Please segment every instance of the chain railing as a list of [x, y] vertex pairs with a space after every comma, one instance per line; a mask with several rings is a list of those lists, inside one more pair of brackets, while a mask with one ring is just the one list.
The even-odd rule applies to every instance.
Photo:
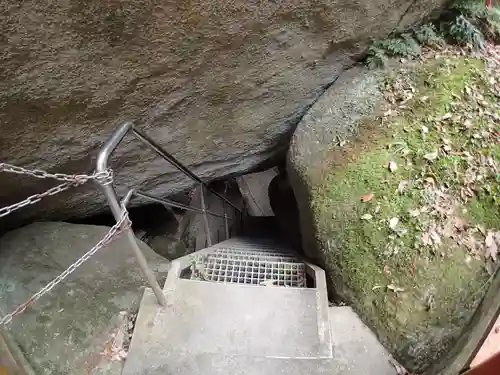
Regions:
[[53, 187], [42, 193], [32, 195], [25, 199], [12, 205], [0, 208], [0, 218], [6, 216], [19, 209], [39, 202], [44, 198], [55, 195], [69, 189], [83, 184], [89, 181], [94, 180], [101, 184], [108, 184], [112, 182], [113, 176], [111, 169], [89, 175], [70, 175], [58, 173], [50, 173], [38, 169], [32, 170], [4, 163], [0, 163], [0, 172], [5, 172], [28, 176], [40, 179], [52, 179], [64, 182], [61, 184]]
[[[49, 189], [43, 193], [35, 194], [19, 202], [0, 208], [0, 218], [8, 215], [24, 207], [38, 203], [44, 198], [55, 195], [71, 188], [82, 185], [90, 181], [94, 181], [103, 186], [110, 184], [113, 180], [113, 175], [112, 170], [108, 169], [88, 175], [82, 174], [76, 175], [72, 175], [57, 173], [51, 173], [38, 169], [32, 170], [4, 163], [0, 163], [0, 172], [10, 173], [28, 176], [40, 179], [51, 179], [59, 181], [63, 181], [63, 183]], [[15, 316], [22, 313], [35, 302], [45, 295], [51, 292], [57, 285], [63, 281], [79, 267], [88, 260], [101, 249], [106, 246], [117, 237], [117, 235], [125, 230], [129, 230], [131, 224], [125, 202], [120, 205], [120, 216], [116, 223], [97, 244], [41, 289], [27, 300], [18, 306], [11, 312], [0, 318], [0, 328], [10, 323]]]
[[[224, 196], [213, 189], [204, 181], [185, 166], [183, 164], [145, 133], [138, 129], [130, 122], [126, 122], [118, 126], [102, 148], [97, 158], [96, 169], [98, 173], [105, 172], [108, 168], [109, 159], [126, 135], [130, 133], [138, 140], [153, 151], [158, 155], [201, 187], [201, 211], [204, 217], [208, 243], [211, 245], [210, 231], [207, 216], [210, 212], [206, 208], [204, 197], [204, 190], [210, 192], [219, 198], [223, 202], [224, 208], [224, 219], [227, 227], [228, 217], [226, 213], [226, 204], [232, 207], [243, 216], [243, 211]], [[138, 262], [152, 289], [160, 305], [166, 306], [166, 300], [162, 290], [152, 272], [149, 268], [143, 254], [138, 245], [133, 232], [127, 230], [127, 236]], [[121, 210], [118, 197], [113, 184], [107, 184], [102, 187], [109, 204], [111, 210], [116, 220], [120, 218]], [[179, 207], [178, 203], [172, 204], [167, 200], [137, 191], [130, 190], [125, 199], [125, 201], [131, 200], [133, 195], [139, 195], [144, 199], [152, 200], [161, 202], [167, 206], [175, 206]], [[197, 210], [196, 208], [186, 207], [186, 209]]]
[[15, 316], [22, 313], [31, 305], [43, 296], [51, 292], [51, 290], [63, 281], [85, 262], [88, 260], [101, 249], [106, 246], [115, 239], [115, 237], [125, 229], [129, 227], [131, 223], [129, 219], [127, 209], [123, 207], [123, 213], [121, 218], [107, 233], [97, 244], [60, 274], [27, 300], [16, 308], [10, 313], [0, 319], [0, 327], [9, 324]]
[[[228, 222], [229, 218], [226, 212], [226, 204], [232, 207], [243, 216], [243, 210], [236, 206], [224, 196], [213, 189], [166, 151], [147, 135], [133, 127], [132, 123], [125, 123], [118, 127], [103, 147], [98, 155], [96, 172], [89, 175], [85, 174], [74, 174], [51, 173], [38, 169], [29, 169], [5, 163], [0, 163], [0, 172], [22, 175], [40, 179], [50, 179], [63, 182], [41, 193], [35, 194], [19, 202], [0, 208], [0, 219], [22, 208], [39, 203], [43, 199], [92, 181], [100, 185], [107, 199], [115, 219], [116, 223], [98, 243], [55, 278], [26, 301], [18, 306], [11, 312], [0, 318], [0, 328], [10, 323], [15, 316], [20, 314], [63, 281], [80, 266], [113, 240], [121, 233], [125, 233], [142, 271], [153, 291], [160, 305], [166, 306], [166, 299], [138, 244], [135, 236], [131, 228], [131, 222], [128, 215], [127, 205], [134, 195], [169, 206], [189, 210], [203, 214], [207, 233], [208, 244], [211, 245], [207, 214], [223, 218], [225, 225], [226, 237], [229, 236]], [[129, 131], [139, 140], [149, 147], [173, 166], [201, 186], [201, 208], [192, 207], [164, 198], [156, 197], [141, 191], [130, 190], [124, 199], [120, 201], [117, 196], [113, 184], [113, 172], [108, 166], [108, 160], [115, 149]], [[222, 200], [224, 209], [223, 215], [208, 211], [205, 204], [204, 191], [211, 192]]]

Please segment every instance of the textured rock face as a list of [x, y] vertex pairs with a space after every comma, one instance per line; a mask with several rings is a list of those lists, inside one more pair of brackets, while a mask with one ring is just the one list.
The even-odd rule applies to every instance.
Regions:
[[[147, 286], [126, 239], [121, 236], [85, 263], [49, 294], [43, 297], [25, 312], [14, 319], [9, 327], [12, 336], [37, 374], [90, 374], [95, 367], [106, 367], [104, 349], [118, 328], [122, 312], [133, 310], [140, 299], [142, 286]], [[2, 317], [34, 294], [86, 252], [104, 236], [109, 228], [101, 226], [79, 225], [56, 222], [33, 223], [33, 224], [7, 233], [0, 241], [0, 313]], [[141, 243], [141, 248], [162, 286], [169, 262]], [[120, 374], [109, 369], [101, 373]]]
[[[288, 0], [273, 2], [238, 1], [229, 3], [224, 0], [177, 2], [139, 0], [135, 1], [18, 1], [0, 0], [0, 57], [0, 160], [19, 165], [68, 172], [92, 171], [97, 150], [116, 125], [125, 120], [134, 120], [177, 157], [205, 177], [215, 177], [245, 171], [284, 149], [294, 124], [325, 87], [359, 56], [371, 38], [377, 38], [416, 22], [444, 4], [445, 0], [360, 0], [299, 2]], [[120, 184], [122, 188], [140, 183], [148, 190], [163, 194], [186, 186], [187, 182], [136, 141], [123, 144], [114, 157]], [[94, 188], [80, 188], [77, 192], [56, 197], [9, 220], [10, 224], [34, 217], [58, 218], [95, 213], [104, 209], [104, 198]], [[47, 187], [47, 183], [2, 176], [0, 203], [7, 204]]]

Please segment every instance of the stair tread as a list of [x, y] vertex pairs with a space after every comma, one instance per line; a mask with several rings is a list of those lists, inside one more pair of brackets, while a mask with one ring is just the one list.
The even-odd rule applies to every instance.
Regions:
[[[372, 372], [372, 366], [362, 361], [356, 365], [358, 353], [350, 354], [351, 350], [364, 352], [364, 357], [380, 363], [379, 375], [395, 375], [388, 368], [386, 358], [379, 356], [380, 346], [362, 323], [339, 310], [331, 317], [329, 313], [324, 272], [318, 268], [298, 260], [300, 267], [306, 267], [316, 282], [316, 288], [267, 286], [180, 279], [181, 270], [191, 265], [194, 253], [173, 261], [163, 290], [167, 300], [167, 307], [159, 306], [151, 290], [146, 288], [141, 304], [127, 358], [121, 375], [166, 374], [193, 375], [220, 375], [224, 374], [269, 375], [284, 373], [291, 375], [309, 374], [350, 375]], [[237, 252], [254, 252], [265, 259], [272, 258], [271, 253], [282, 251], [289, 256], [295, 255], [273, 241], [242, 238], [234, 238], [198, 252], [202, 258], [216, 249], [227, 249]], [[345, 330], [363, 333], [353, 341]], [[236, 267], [230, 272], [244, 272]], [[258, 260], [259, 281], [261, 276], [260, 264]], [[371, 347], [364, 344], [372, 340]], [[259, 255], [267, 252], [271, 255]]]

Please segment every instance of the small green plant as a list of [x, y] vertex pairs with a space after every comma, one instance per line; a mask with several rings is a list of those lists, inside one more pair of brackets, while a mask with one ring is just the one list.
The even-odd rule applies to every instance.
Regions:
[[459, 0], [454, 3], [453, 8], [460, 13], [467, 17], [474, 18], [472, 19], [482, 18], [486, 17], [488, 10], [485, 6], [483, 0]]
[[435, 25], [428, 23], [430, 24], [425, 24], [421, 26], [414, 30], [414, 35], [416, 40], [422, 45], [432, 46], [430, 47], [442, 45], [444, 41], [442, 37], [438, 35]]
[[496, 6], [488, 10], [486, 17], [485, 33], [488, 37], [492, 39], [498, 43], [500, 43], [500, 7]]
[[380, 46], [387, 54], [391, 56], [408, 57], [413, 57], [417, 56], [421, 53], [421, 49], [417, 41], [408, 34], [403, 34], [399, 37], [387, 39], [380, 42]]
[[374, 42], [368, 49], [365, 60], [367, 66], [372, 69], [384, 67], [386, 64], [389, 56], [394, 57], [403, 57], [408, 58], [417, 56], [422, 52], [419, 43], [409, 34], [403, 34], [400, 36]]
[[453, 9], [464, 16], [482, 32], [483, 36], [496, 42], [500, 42], [500, 6], [498, 5], [488, 8], [484, 6], [484, 1], [480, 0], [459, 0], [454, 4]]
[[479, 28], [462, 15], [459, 15], [455, 20], [449, 27], [448, 32], [447, 32], [451, 40], [461, 45], [470, 45], [481, 50], [484, 46], [484, 37], [482, 33]]
[[386, 65], [388, 58], [383, 49], [379, 48], [374, 44], [368, 48], [367, 54], [365, 60], [367, 66], [371, 69], [375, 69], [384, 67]]

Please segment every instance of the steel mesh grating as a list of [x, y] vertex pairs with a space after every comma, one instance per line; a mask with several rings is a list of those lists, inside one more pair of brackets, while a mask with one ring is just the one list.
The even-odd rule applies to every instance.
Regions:
[[290, 287], [306, 287], [306, 282], [305, 265], [291, 255], [279, 252], [255, 250], [243, 250], [227, 248], [216, 248], [213, 252], [206, 255], [200, 260], [197, 261], [198, 270], [203, 272], [195, 272], [191, 275], [191, 279], [201, 279], [207, 281], [226, 283], [233, 283], [255, 285], [260, 285]]

